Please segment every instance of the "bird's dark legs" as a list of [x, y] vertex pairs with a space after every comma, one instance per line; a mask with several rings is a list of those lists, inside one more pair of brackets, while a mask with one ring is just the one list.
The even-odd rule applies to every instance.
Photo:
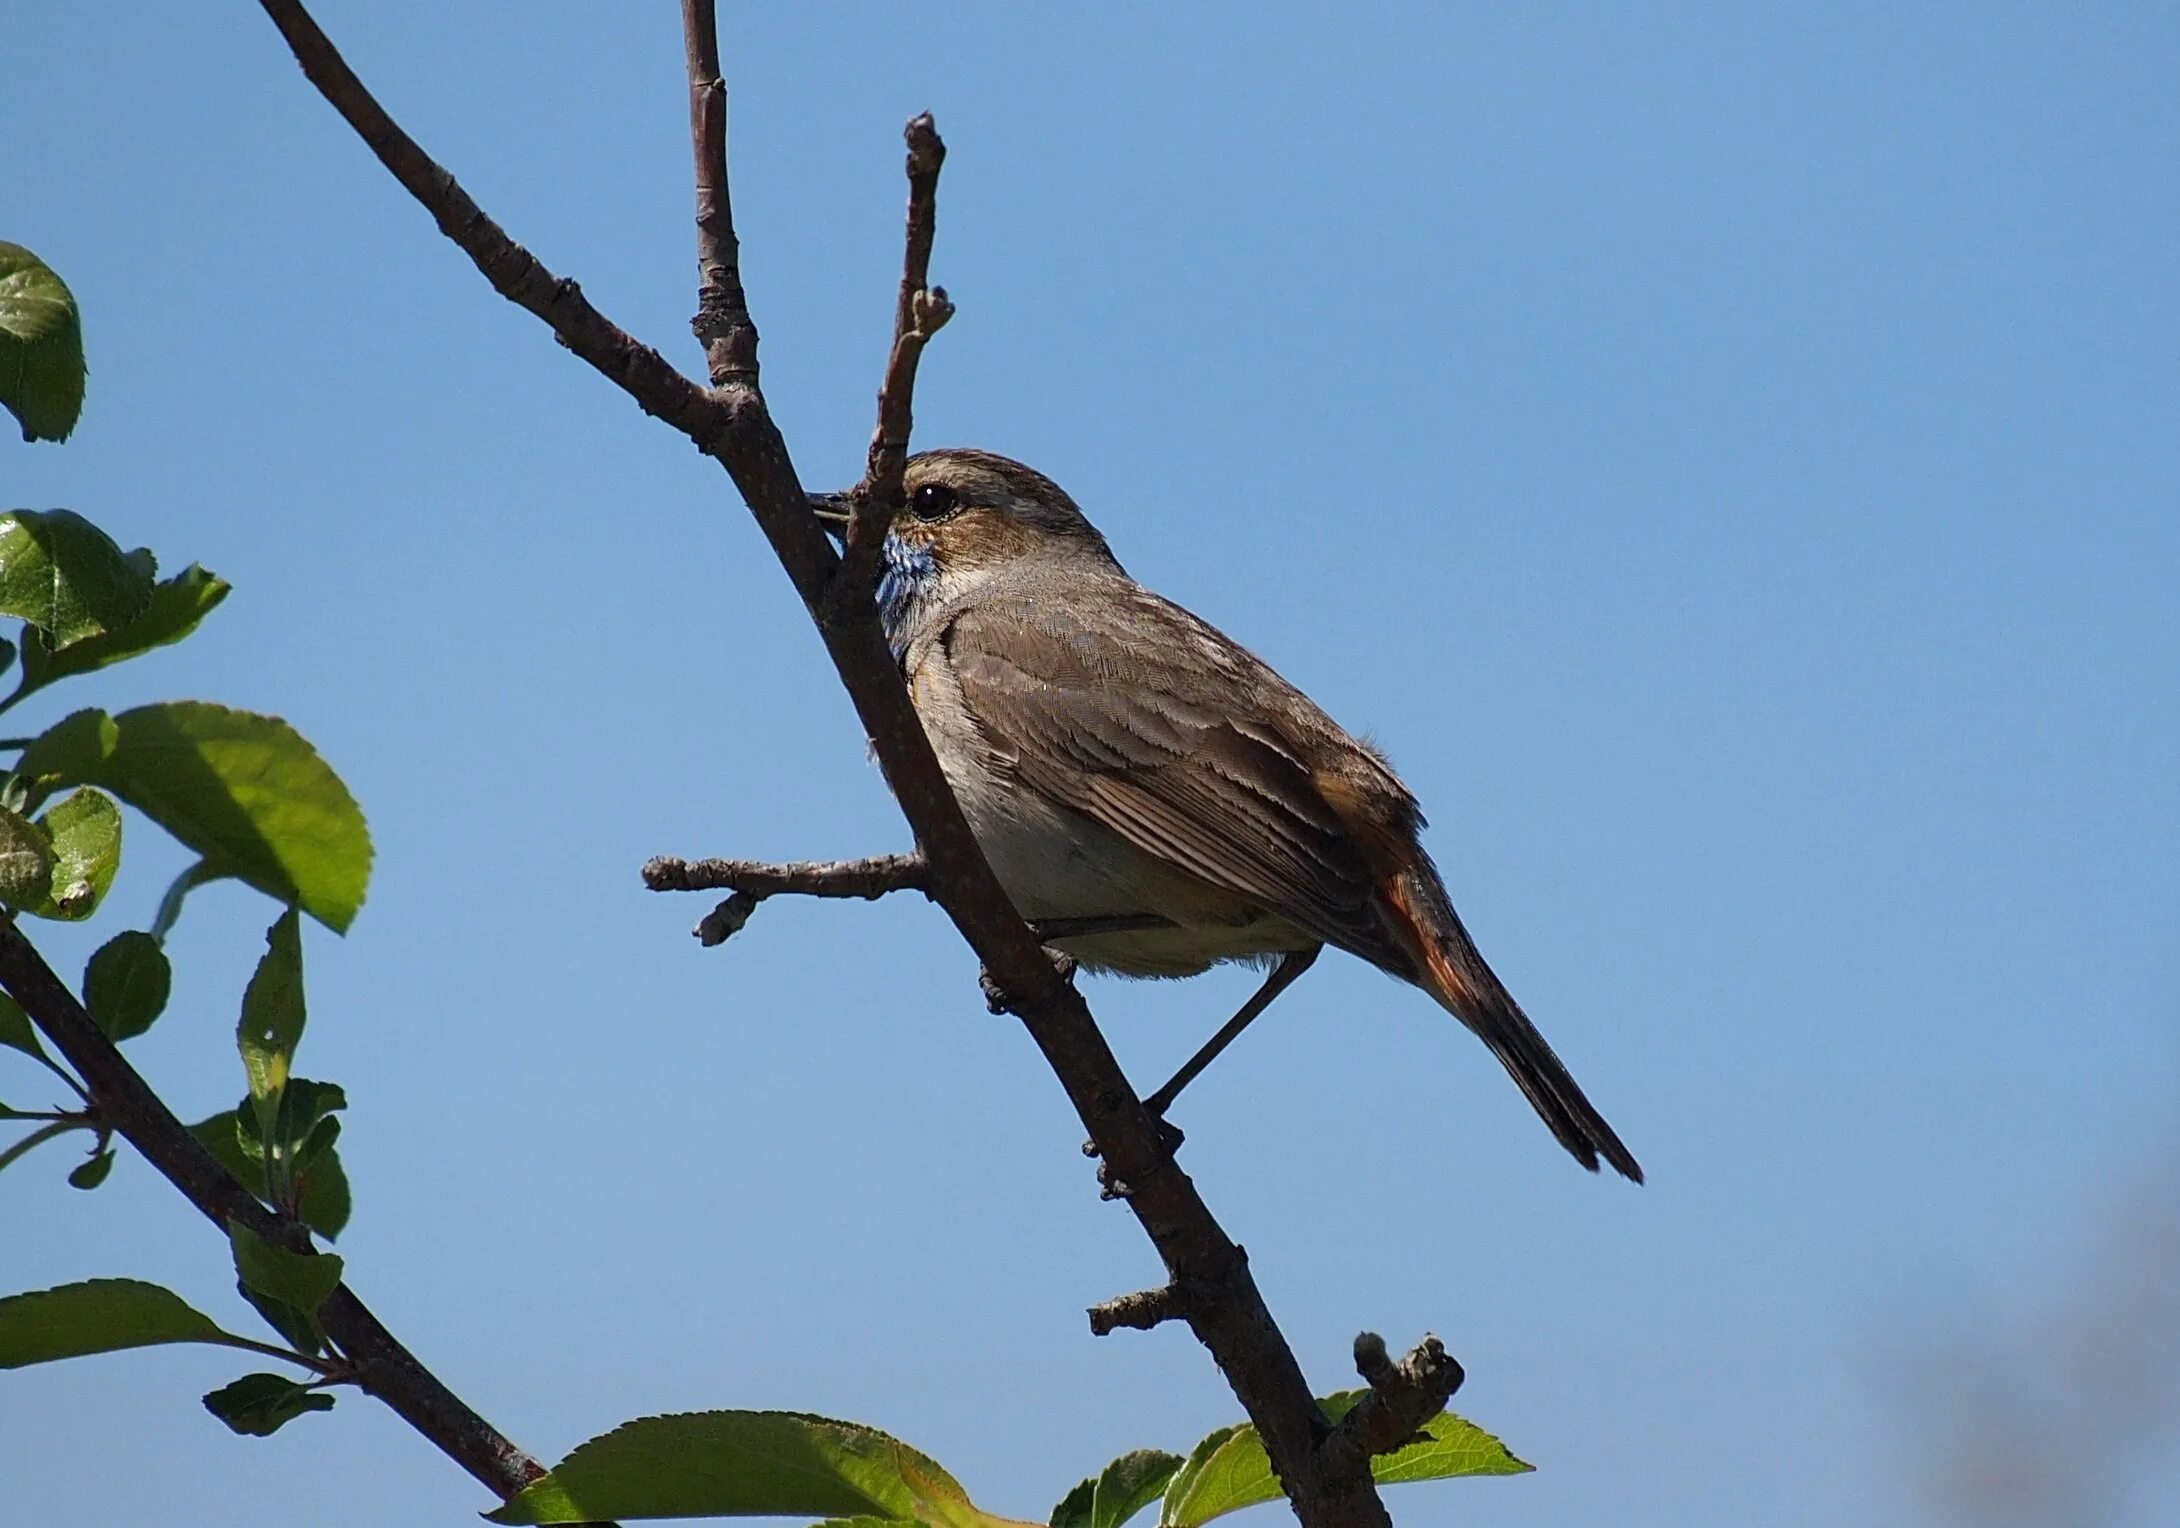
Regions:
[[1288, 987], [1312, 965], [1321, 951], [1321, 946], [1314, 946], [1284, 954], [1262, 984], [1227, 1023], [1177, 1071], [1171, 1079], [1142, 1102], [1154, 1117], [1162, 1118], [1182, 1091]]
[[[1156, 914], [1119, 914], [1029, 921], [1029, 927], [1046, 948], [1046, 953], [1063, 980], [1073, 981], [1077, 965], [1075, 957], [1053, 946], [1060, 939], [1170, 927], [1170, 921]], [[980, 969], [979, 980], [989, 1011], [995, 1015], [1012, 1011], [1011, 1000], [988, 971]]]

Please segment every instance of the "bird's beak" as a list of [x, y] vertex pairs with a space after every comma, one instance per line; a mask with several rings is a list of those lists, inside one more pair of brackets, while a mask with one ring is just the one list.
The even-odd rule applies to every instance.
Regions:
[[848, 495], [844, 493], [808, 494], [807, 499], [811, 512], [821, 523], [826, 532], [838, 539], [844, 539], [851, 516]]

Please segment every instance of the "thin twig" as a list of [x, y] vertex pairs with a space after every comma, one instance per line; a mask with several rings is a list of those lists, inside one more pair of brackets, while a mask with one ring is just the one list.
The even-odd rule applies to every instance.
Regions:
[[[0, 983], [83, 1079], [102, 1119], [127, 1140], [223, 1232], [229, 1220], [238, 1221], [265, 1239], [302, 1254], [313, 1251], [306, 1227], [268, 1208], [224, 1169], [137, 1074], [10, 917], [0, 917]], [[359, 1385], [382, 1400], [438, 1448], [501, 1498], [512, 1497], [544, 1469], [461, 1401], [382, 1326], [345, 1284], [337, 1287], [317, 1312], [323, 1329], [347, 1360]]]
[[826, 862], [815, 861], [774, 863], [747, 860], [711, 858], [692, 862], [664, 855], [648, 862], [641, 873], [646, 886], [653, 891], [732, 890], [762, 898], [779, 895], [872, 899], [897, 891], [929, 892], [928, 866], [920, 854], [908, 853]]
[[699, 275], [699, 308], [690, 325], [705, 349], [712, 385], [756, 387], [758, 334], [749, 314], [739, 271], [739, 247], [732, 220], [726, 154], [727, 93], [719, 62], [713, 0], [689, 0], [683, 11], [694, 164]]
[[1177, 1286], [1171, 1284], [1120, 1296], [1088, 1308], [1087, 1314], [1093, 1335], [1102, 1337], [1122, 1328], [1149, 1330], [1168, 1321], [1184, 1319], [1188, 1308], [1188, 1295]]
[[886, 529], [903, 505], [903, 480], [912, 430], [914, 382], [923, 347], [955, 313], [944, 287], [929, 287], [928, 278], [936, 224], [936, 189], [946, 150], [928, 111], [912, 119], [904, 129], [909, 190], [903, 265], [888, 361], [878, 396], [877, 419], [867, 454], [864, 477], [848, 496], [852, 514], [846, 531], [844, 556], [826, 612], [832, 620], [867, 607], [875, 587], [880, 550]]
[[733, 892], [699, 921], [693, 932], [706, 949], [717, 946], [742, 929], [764, 899], [777, 895], [873, 899], [895, 891], [914, 890], [929, 894], [928, 869], [921, 855], [910, 853], [831, 862], [770, 863], [744, 860], [708, 859], [690, 863], [674, 857], [656, 857], [642, 869], [646, 886], [654, 892], [729, 889]]
[[1399, 1362], [1392, 1359], [1381, 1336], [1367, 1331], [1357, 1337], [1354, 1348], [1356, 1367], [1371, 1388], [1325, 1440], [1320, 1451], [1327, 1474], [1367, 1473], [1371, 1458], [1398, 1450], [1414, 1439], [1421, 1426], [1440, 1413], [1463, 1382], [1465, 1373], [1436, 1336], [1428, 1335]]

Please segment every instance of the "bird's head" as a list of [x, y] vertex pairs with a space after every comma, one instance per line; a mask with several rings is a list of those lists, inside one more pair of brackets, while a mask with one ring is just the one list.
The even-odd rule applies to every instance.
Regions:
[[[888, 565], [897, 567], [908, 561], [927, 563], [948, 580], [985, 574], [1025, 556], [1090, 556], [1110, 563], [1110, 548], [1073, 501], [1053, 480], [1019, 462], [985, 451], [948, 448], [919, 453], [908, 461], [904, 476], [904, 505], [888, 529]], [[812, 509], [837, 535], [845, 526], [849, 512], [846, 495], [812, 495]]]

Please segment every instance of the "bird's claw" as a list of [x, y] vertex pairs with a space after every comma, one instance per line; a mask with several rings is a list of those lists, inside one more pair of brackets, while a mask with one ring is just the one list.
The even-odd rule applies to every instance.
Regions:
[[[1013, 1001], [1005, 989], [990, 972], [988, 967], [980, 967], [979, 984], [990, 1013], [997, 1015], [1015, 1011]], [[1061, 979], [1072, 984], [1079, 966], [1076, 958], [1062, 950], [1044, 946], [1044, 953]]]

